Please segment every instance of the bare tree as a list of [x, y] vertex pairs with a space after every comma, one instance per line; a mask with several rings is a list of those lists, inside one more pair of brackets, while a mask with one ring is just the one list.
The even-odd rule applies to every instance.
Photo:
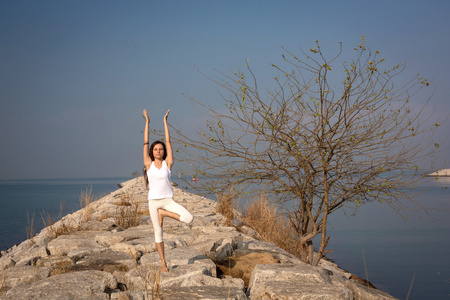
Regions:
[[[272, 90], [261, 90], [250, 67], [246, 66], [245, 72], [227, 74], [220, 72], [220, 80], [210, 79], [224, 91], [220, 94], [227, 109], [215, 109], [191, 98], [205, 115], [206, 123], [205, 128], [197, 128], [197, 134], [192, 136], [177, 128], [172, 138], [180, 144], [177, 158], [191, 162], [208, 181], [207, 187], [212, 192], [220, 193], [231, 187], [243, 187], [246, 192], [262, 191], [272, 195], [271, 199], [286, 209], [290, 221], [302, 246], [301, 260], [316, 265], [324, 255], [328, 240], [327, 233], [328, 215], [346, 206], [357, 206], [372, 201], [386, 202], [398, 212], [404, 212], [414, 200], [408, 197], [408, 190], [419, 178], [416, 173], [419, 164], [435, 150], [435, 144], [431, 140], [432, 132], [440, 124], [431, 124], [430, 115], [424, 116], [425, 106], [418, 107], [410, 103], [409, 99], [430, 83], [418, 75], [404, 82], [405, 65], [400, 64], [387, 68], [385, 60], [379, 57], [379, 53], [366, 48], [363, 36], [363, 42], [355, 48], [355, 59], [339, 62], [342, 46], [335, 57], [329, 60], [325, 58], [318, 42], [308, 53], [301, 51], [301, 57], [283, 49], [284, 67], [272, 65], [279, 74], [275, 79], [276, 87]], [[318, 255], [313, 256], [312, 238], [320, 234], [320, 244], [317, 251]], [[342, 77], [338, 80], [334, 70], [339, 70]]]

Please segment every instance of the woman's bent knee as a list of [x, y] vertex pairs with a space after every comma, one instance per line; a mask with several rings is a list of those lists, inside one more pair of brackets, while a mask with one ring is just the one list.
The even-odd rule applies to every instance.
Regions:
[[182, 216], [180, 216], [180, 221], [185, 222], [183, 223], [191, 224], [193, 221], [193, 216], [189, 213], [187, 214], [186, 214]]

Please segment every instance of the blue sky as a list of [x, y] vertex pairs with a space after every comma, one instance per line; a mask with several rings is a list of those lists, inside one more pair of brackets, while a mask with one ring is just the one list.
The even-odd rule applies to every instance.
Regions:
[[[177, 126], [190, 127], [200, 116], [183, 94], [187, 94], [219, 109], [223, 107], [215, 86], [198, 72], [196, 67], [208, 75], [215, 76], [214, 69], [228, 72], [244, 66], [246, 58], [264, 81], [271, 76], [270, 63], [280, 62], [281, 45], [292, 51], [313, 47], [315, 39], [319, 40], [326, 53], [334, 54], [340, 41], [347, 50], [361, 42], [361, 35], [365, 36], [368, 46], [381, 52], [389, 63], [406, 62], [411, 75], [420, 73], [430, 80], [434, 94], [429, 108], [436, 109], [436, 119], [443, 124], [450, 111], [450, 70], [449, 66], [450, 40], [450, 1], [175, 1], [3, 1], [0, 6], [0, 178], [38, 178], [126, 176], [142, 168], [142, 108], [148, 108], [153, 128], [162, 129], [162, 118], [167, 109], [171, 109], [169, 121]], [[438, 134], [441, 143], [440, 162], [449, 157], [449, 144], [444, 131]], [[426, 99], [415, 99], [419, 104]]]

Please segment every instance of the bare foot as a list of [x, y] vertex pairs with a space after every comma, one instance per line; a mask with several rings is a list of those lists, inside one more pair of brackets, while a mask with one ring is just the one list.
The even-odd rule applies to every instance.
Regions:
[[163, 217], [162, 212], [163, 210], [161, 209], [156, 210], [158, 211], [159, 220], [159, 224], [162, 229], [163, 226], [163, 221], [164, 215]]
[[169, 271], [165, 262], [166, 261], [162, 261], [161, 264], [161, 266], [160, 271], [164, 273], [166, 272], [170, 272]]

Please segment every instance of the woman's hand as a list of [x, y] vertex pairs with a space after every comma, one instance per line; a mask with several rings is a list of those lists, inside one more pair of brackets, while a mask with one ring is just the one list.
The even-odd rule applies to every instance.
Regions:
[[164, 122], [167, 122], [168, 114], [169, 116], [170, 108], [166, 113], [164, 117]]
[[143, 115], [145, 118], [147, 123], [150, 123], [150, 118], [149, 117], [146, 109], [143, 109]]

